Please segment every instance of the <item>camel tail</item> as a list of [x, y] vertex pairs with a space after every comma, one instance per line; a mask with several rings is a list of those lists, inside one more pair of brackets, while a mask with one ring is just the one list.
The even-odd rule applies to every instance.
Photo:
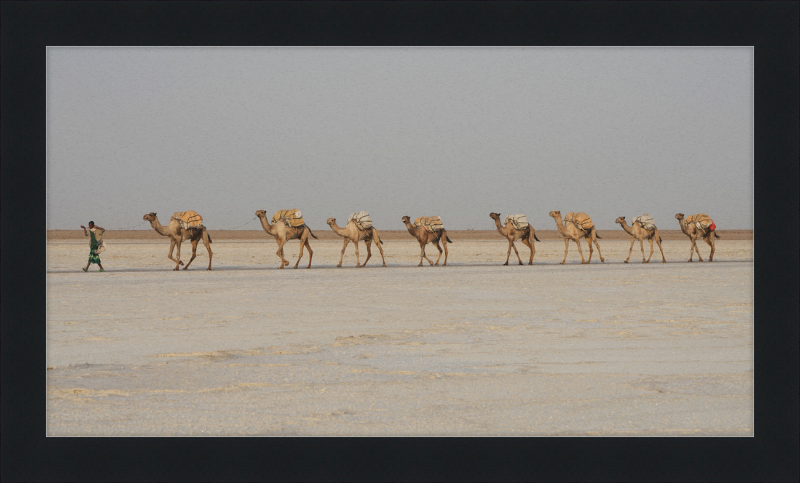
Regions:
[[663, 240], [659, 235], [659, 243], [663, 242]]
[[538, 236], [537, 238], [534, 232], [533, 237], [536, 241], [540, 241], [538, 238]]
[[445, 238], [446, 238], [448, 243], [453, 243], [452, 240], [449, 239], [449, 235], [448, 237], [445, 233]]
[[311, 230], [310, 227], [309, 228], [306, 224], [306, 228], [308, 229], [309, 233], [314, 239], [318, 239], [319, 238], [315, 236]]
[[714, 231], [714, 235], [716, 239], [722, 238], [715, 232], [717, 231]]
[[602, 239], [603, 238], [598, 235], [600, 234], [595, 233], [595, 237], [598, 239]]

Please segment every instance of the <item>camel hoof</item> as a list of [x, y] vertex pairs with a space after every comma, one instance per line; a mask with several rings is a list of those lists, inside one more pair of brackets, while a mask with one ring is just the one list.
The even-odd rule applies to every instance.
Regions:
[[184, 262], [180, 261], [179, 260], [179, 265], [184, 265]]
[[340, 264], [338, 264], [337, 267], [341, 268], [342, 265]]
[[519, 262], [519, 265], [523, 265], [523, 263], [521, 262]]
[[629, 263], [628, 260], [625, 260], [624, 263]]
[[507, 262], [502, 265], [504, 266], [508, 266], [508, 262]]
[[207, 271], [211, 271], [212, 270], [209, 266], [209, 268], [207, 268]]
[[666, 263], [666, 260], [662, 260], [662, 263]]
[[605, 261], [604, 258], [601, 258], [601, 263]]

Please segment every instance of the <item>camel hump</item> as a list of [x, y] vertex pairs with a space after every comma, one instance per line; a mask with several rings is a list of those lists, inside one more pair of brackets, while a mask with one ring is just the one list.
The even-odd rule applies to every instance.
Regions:
[[372, 227], [372, 220], [367, 211], [361, 211], [357, 213], [351, 213], [348, 218], [348, 220], [353, 220], [361, 231], [364, 231]]
[[179, 221], [183, 229], [191, 229], [203, 227], [202, 226], [203, 217], [194, 211], [190, 211], [176, 212], [172, 215], [172, 219]]
[[529, 225], [527, 218], [525, 214], [517, 214], [515, 215], [507, 215], [505, 220], [505, 224], [511, 223], [514, 227], [514, 228], [518, 230], [522, 230], [526, 229]]
[[282, 220], [286, 227], [298, 227], [304, 225], [304, 222], [302, 218], [302, 213], [297, 209], [291, 209], [289, 210], [278, 210], [273, 217], [271, 222], [275, 223]]
[[575, 225], [579, 229], [584, 231], [588, 230], [594, 226], [592, 220], [586, 213], [582, 212], [575, 213], [573, 212], [569, 212], [564, 219], [564, 225], [571, 223]]
[[704, 231], [707, 229], [715, 230], [716, 226], [713, 221], [708, 215], [704, 213], [692, 215], [685, 219], [684, 223], [687, 225], [693, 224], [699, 229]]
[[439, 216], [431, 216], [429, 217], [419, 217], [415, 219], [414, 226], [416, 227], [421, 225], [425, 227], [427, 231], [431, 233], [441, 231], [443, 228], [443, 224]]
[[643, 228], [647, 230], [651, 230], [655, 228], [655, 226], [653, 218], [647, 214], [634, 218], [633, 222], [634, 224], [639, 222]]

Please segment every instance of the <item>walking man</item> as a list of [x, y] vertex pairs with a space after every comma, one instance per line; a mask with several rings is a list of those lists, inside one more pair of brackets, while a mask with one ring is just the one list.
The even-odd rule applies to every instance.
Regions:
[[84, 231], [85, 236], [90, 236], [90, 248], [89, 261], [83, 271], [87, 273], [89, 266], [93, 263], [98, 264], [100, 272], [104, 272], [99, 256], [99, 253], [105, 250], [105, 246], [102, 239], [102, 235], [106, 229], [95, 225], [93, 221], [90, 221], [88, 232], [85, 226], [81, 225], [81, 227]]

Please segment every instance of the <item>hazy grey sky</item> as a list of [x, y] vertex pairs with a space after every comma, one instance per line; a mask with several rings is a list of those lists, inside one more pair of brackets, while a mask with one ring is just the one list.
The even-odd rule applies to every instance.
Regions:
[[[651, 214], [661, 229], [678, 229], [674, 213], [708, 213], [720, 229], [753, 228], [753, 50], [749, 48], [503, 48], [95, 48], [54, 48], [47, 50], [47, 229], [75, 229], [91, 220], [109, 230], [137, 226], [146, 212], [157, 211], [163, 224], [174, 211], [196, 210], [210, 230], [234, 228], [252, 219], [256, 210], [300, 209], [312, 230], [328, 230], [324, 220], [333, 215], [342, 223], [350, 212], [368, 210], [377, 229], [404, 229], [399, 218], [439, 215], [448, 229], [493, 229], [489, 212], [524, 213], [536, 229], [555, 229], [550, 210], [587, 212], [600, 229], [617, 229], [615, 217]], [[256, 220], [240, 229], [261, 229]]]

